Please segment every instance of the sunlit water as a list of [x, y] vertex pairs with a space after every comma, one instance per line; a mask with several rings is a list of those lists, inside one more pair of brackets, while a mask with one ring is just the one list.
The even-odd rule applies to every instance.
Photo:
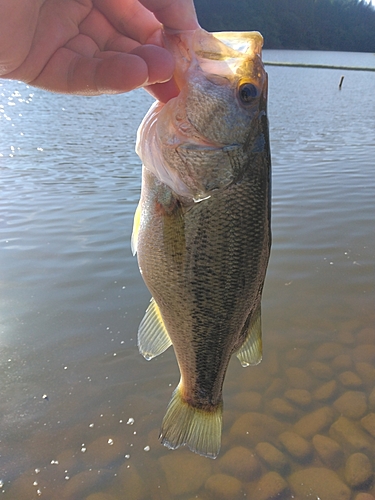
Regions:
[[[119, 500], [232, 499], [268, 500], [275, 493], [266, 488], [276, 488], [280, 498], [353, 499], [359, 491], [375, 492], [371, 479], [358, 487], [348, 477], [346, 461], [355, 451], [365, 454], [375, 470], [375, 393], [374, 249], [375, 245], [375, 73], [299, 68], [268, 67], [270, 128], [273, 162], [273, 246], [263, 299], [264, 361], [257, 367], [242, 369], [235, 358], [230, 364], [224, 390], [225, 411], [221, 456], [215, 461], [199, 457], [184, 449], [172, 452], [161, 446], [157, 439], [159, 426], [179, 374], [172, 349], [148, 363], [136, 351], [136, 330], [150, 299], [130, 250], [131, 221], [140, 192], [140, 162], [134, 151], [136, 129], [153, 100], [142, 90], [125, 95], [88, 98], [53, 95], [13, 81], [1, 81], [0, 92], [0, 483], [3, 499]], [[375, 67], [375, 54], [265, 51], [264, 59]], [[330, 469], [339, 483], [335, 492], [319, 491], [322, 475], [310, 487], [310, 495], [296, 488], [297, 472]], [[336, 427], [341, 414], [353, 424], [368, 445], [357, 448], [339, 437]], [[316, 436], [331, 436], [338, 444], [340, 458], [331, 462], [317, 453]], [[261, 455], [260, 442], [270, 442], [284, 455], [285, 467], [271, 466]], [[281, 435], [296, 428], [308, 444], [309, 452], [297, 454]], [[326, 421], [313, 430], [295, 422], [321, 408], [327, 408]], [[266, 427], [254, 432], [254, 421], [259, 417]], [[338, 89], [341, 74], [345, 75], [343, 87]]]

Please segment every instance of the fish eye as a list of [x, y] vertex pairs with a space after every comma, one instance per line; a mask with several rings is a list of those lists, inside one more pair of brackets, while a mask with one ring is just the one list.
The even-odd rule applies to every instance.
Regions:
[[250, 83], [244, 83], [246, 84], [242, 84], [239, 88], [239, 95], [242, 102], [246, 104], [252, 102], [253, 99], [258, 96], [258, 91], [256, 86]]

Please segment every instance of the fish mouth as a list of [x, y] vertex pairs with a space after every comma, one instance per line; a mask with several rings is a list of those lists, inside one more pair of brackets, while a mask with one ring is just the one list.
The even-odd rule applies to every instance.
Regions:
[[260, 82], [264, 71], [261, 59], [261, 54], [263, 43], [263, 36], [258, 32], [219, 32], [209, 33], [201, 28], [194, 30], [178, 31], [169, 29], [164, 27], [163, 34], [163, 42], [166, 49], [170, 51], [176, 63], [173, 80], [179, 92], [185, 87], [188, 69], [198, 68], [208, 75], [219, 75], [230, 80], [242, 73]]

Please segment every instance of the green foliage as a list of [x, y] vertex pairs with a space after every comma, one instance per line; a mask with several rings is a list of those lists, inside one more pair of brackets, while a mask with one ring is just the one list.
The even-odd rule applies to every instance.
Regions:
[[203, 28], [212, 31], [260, 31], [265, 39], [265, 48], [273, 48], [375, 52], [375, 8], [363, 0], [195, 0], [199, 20]]

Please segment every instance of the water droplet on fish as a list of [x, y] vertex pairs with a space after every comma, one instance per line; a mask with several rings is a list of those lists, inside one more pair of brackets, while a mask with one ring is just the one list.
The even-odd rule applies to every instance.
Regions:
[[135, 421], [134, 418], [130, 417], [127, 422], [128, 425], [133, 425]]
[[145, 446], [144, 449], [144, 451], [150, 451], [150, 446]]
[[33, 483], [33, 486], [37, 486], [38, 484], [37, 480], [36, 482], [35, 480]]
[[115, 444], [114, 443], [113, 439], [109, 438], [108, 440], [108, 444], [111, 445]]
[[128, 454], [124, 455], [125, 460], [126, 459], [129, 459], [131, 457], [129, 456], [131, 455]]

